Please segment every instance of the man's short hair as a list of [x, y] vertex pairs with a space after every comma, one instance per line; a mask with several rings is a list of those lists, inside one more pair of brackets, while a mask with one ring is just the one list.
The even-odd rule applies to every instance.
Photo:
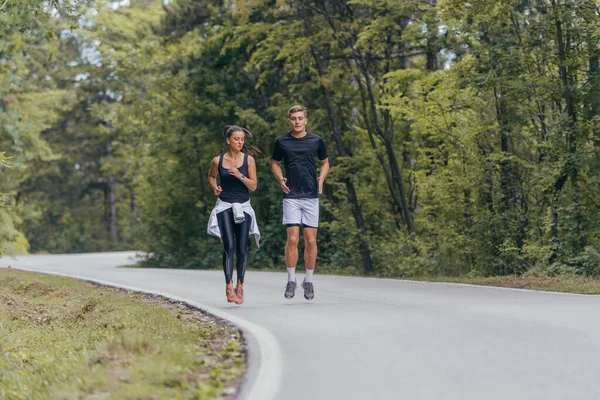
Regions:
[[295, 105], [289, 109], [288, 117], [293, 113], [299, 112], [303, 112], [306, 119], [307, 115], [307, 108], [303, 106], [299, 105]]

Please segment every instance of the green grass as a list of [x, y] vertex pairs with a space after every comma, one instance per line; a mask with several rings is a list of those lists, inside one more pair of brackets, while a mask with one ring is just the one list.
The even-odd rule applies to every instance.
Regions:
[[[317, 274], [394, 279], [403, 279], [417, 281], [460, 283], [489, 286], [548, 291], [582, 294], [592, 294], [596, 295], [600, 294], [600, 277], [589, 277], [573, 275], [541, 276], [530, 274], [519, 276], [473, 277], [467, 276], [452, 277], [446, 276], [422, 276], [400, 277], [380, 276], [374, 275], [368, 276], [353, 270], [329, 267], [327, 268], [317, 268]], [[281, 269], [262, 269], [262, 271], [281, 272], [286, 271]], [[297, 272], [302, 273], [305, 268], [299, 267]]]
[[140, 294], [95, 285], [67, 278], [50, 276], [0, 268], [0, 398], [7, 399], [213, 399], [233, 392], [245, 370], [244, 355], [239, 331], [198, 310], [192, 310], [182, 304]]
[[439, 282], [461, 283], [512, 288], [573, 293], [586, 294], [600, 294], [600, 278], [569, 275], [549, 276], [543, 276], [525, 275], [523, 276], [474, 277], [432, 277], [410, 278], [412, 280]]

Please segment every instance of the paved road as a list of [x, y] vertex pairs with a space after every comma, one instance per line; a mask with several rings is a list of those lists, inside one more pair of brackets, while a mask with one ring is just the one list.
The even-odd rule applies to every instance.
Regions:
[[114, 268], [132, 262], [130, 253], [103, 253], [82, 255], [32, 256], [1, 260], [0, 265], [70, 275], [169, 295], [203, 307], [238, 324], [253, 335], [250, 339], [250, 370], [241, 398], [262, 400], [275, 399], [461, 399], [600, 399], [600, 297], [488, 288], [474, 286], [326, 276], [315, 276], [316, 299], [311, 302], [305, 301], [300, 290], [292, 301], [283, 298], [285, 274], [250, 272], [246, 279], [246, 303], [241, 306], [226, 304], [222, 273], [217, 271]]

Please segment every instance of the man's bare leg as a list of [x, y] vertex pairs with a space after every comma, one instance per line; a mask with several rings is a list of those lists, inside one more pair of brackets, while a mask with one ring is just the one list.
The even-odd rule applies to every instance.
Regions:
[[302, 283], [302, 287], [304, 290], [304, 297], [308, 300], [312, 300], [314, 297], [313, 274], [316, 263], [317, 253], [317, 245], [316, 240], [317, 232], [317, 228], [303, 228], [305, 243], [304, 258], [306, 269], [306, 277]]
[[303, 231], [304, 235], [305, 244], [304, 255], [304, 259], [305, 265], [307, 270], [313, 271], [315, 267], [316, 263], [317, 255], [317, 244], [316, 240], [317, 236], [317, 228], [313, 228], [305, 227]]
[[285, 253], [286, 265], [288, 269], [295, 269], [297, 265], [298, 259], [299, 228], [298, 226], [292, 226], [287, 228], [287, 240], [285, 249]]
[[295, 270], [298, 260], [299, 226], [292, 226], [287, 228], [287, 240], [285, 250], [286, 263], [288, 274], [288, 280], [284, 296], [289, 299], [293, 298], [295, 294], [296, 284]]

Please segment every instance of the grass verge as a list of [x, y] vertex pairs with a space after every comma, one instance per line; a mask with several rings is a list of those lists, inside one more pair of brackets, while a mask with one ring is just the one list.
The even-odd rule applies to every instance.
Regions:
[[0, 268], [0, 399], [195, 399], [234, 398], [245, 369], [243, 345], [239, 331], [212, 316], [178, 303], [161, 298], [112, 288], [103, 287], [71, 279]]
[[600, 294], [600, 278], [567, 275], [553, 276], [541, 276], [526, 275], [522, 276], [475, 277], [433, 277], [409, 278], [412, 280], [438, 282], [463, 283], [470, 284], [501, 287], [525, 289], [583, 294]]
[[[541, 276], [532, 275], [485, 277], [471, 277], [467, 276], [457, 277], [440, 276], [406, 277], [378, 276], [374, 275], [369, 277], [375, 278], [398, 279], [417, 281], [459, 283], [510, 288], [560, 292], [579, 294], [583, 294], [600, 295], [600, 277], [588, 277], [573, 275]], [[348, 270], [337, 268], [325, 268], [317, 271], [318, 274], [331, 275], [363, 277], [368, 277], [356, 271]], [[279, 272], [283, 271], [274, 269], [270, 270], [263, 269], [262, 271]], [[303, 268], [298, 268], [297, 273], [303, 273]]]

